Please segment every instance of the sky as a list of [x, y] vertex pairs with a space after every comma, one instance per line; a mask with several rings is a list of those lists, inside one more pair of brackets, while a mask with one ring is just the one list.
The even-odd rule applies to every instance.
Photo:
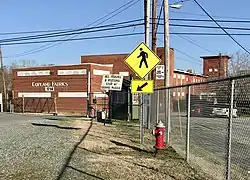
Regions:
[[[37, 1], [27, 0], [19, 1], [13, 0], [1, 1], [1, 26], [0, 33], [41, 30], [82, 28], [87, 26], [96, 20], [108, 14], [131, 0], [96, 0], [92, 1], [80, 0], [52, 0], [35, 0]], [[80, 63], [80, 56], [85, 55], [125, 53], [131, 52], [144, 38], [143, 34], [136, 36], [78, 41], [63, 42], [65, 43], [30, 54], [26, 53], [47, 46], [49, 43], [40, 44], [2, 46], [4, 64], [10, 64], [14, 61], [25, 60], [34, 60], [40, 64], [76, 64]], [[227, 36], [186, 36], [170, 35], [170, 46], [175, 49], [175, 68], [186, 70], [190, 68], [194, 69], [198, 73], [202, 73], [202, 60], [199, 56], [210, 55], [217, 55], [220, 53], [230, 55], [238, 51], [244, 51], [234, 42]], [[250, 1], [246, 0], [240, 0], [242, 2], [221, 0], [197, 0], [209, 14], [216, 19], [236, 20], [233, 18], [242, 18], [242, 20], [250, 20], [250, 16], [249, 11]], [[190, 0], [182, 3], [182, 9], [175, 9], [169, 8], [169, 13], [170, 19], [177, 18], [208, 19], [210, 18], [195, 4], [193, 0]], [[101, 25], [144, 18], [143, 17], [143, 0], [140, 1], [116, 16], [105, 22]], [[134, 28], [132, 27], [126, 29], [80, 35], [76, 38], [109, 35], [138, 32], [143, 32], [143, 26]], [[170, 32], [211, 32], [224, 33], [219, 29], [204, 29], [176, 27], [170, 26]], [[212, 22], [183, 22], [170, 20], [170, 24], [183, 24], [202, 25], [217, 26]], [[245, 48], [250, 50], [249, 44], [250, 36], [234, 36], [235, 39], [242, 44]], [[250, 23], [219, 23], [224, 26], [237, 27], [246, 27], [250, 28]], [[158, 35], [157, 46], [163, 46], [163, 35]], [[0, 39], [16, 37], [24, 35], [1, 35]], [[248, 31], [242, 31], [228, 30], [229, 33], [248, 33]], [[158, 14], [162, 0], [158, 0]], [[163, 32], [163, 26], [159, 26], [158, 32]], [[169, 0], [169, 4], [177, 2], [173, 0]], [[23, 54], [29, 54], [25, 56], [20, 56]], [[49, 45], [54, 45], [55, 43]]]

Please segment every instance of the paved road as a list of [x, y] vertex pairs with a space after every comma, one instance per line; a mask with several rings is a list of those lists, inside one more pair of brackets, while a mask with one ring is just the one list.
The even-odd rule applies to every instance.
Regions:
[[7, 180], [15, 179], [16, 180], [31, 179], [33, 180], [38, 179], [48, 180], [57, 178], [70, 152], [78, 139], [71, 133], [77, 130], [63, 129], [53, 127], [31, 125], [32, 122], [41, 123], [51, 123], [51, 120], [45, 120], [44, 117], [28, 116], [5, 114], [0, 114], [0, 179]]
[[[197, 148], [196, 152], [190, 149], [190, 153], [194, 153], [192, 154], [198, 156], [201, 154], [198, 150], [203, 149], [211, 153], [215, 156], [220, 158], [222, 162], [226, 163], [225, 159], [226, 155], [227, 143], [227, 134], [228, 120], [225, 118], [213, 118], [195, 117], [191, 117], [191, 121], [190, 126], [191, 127], [190, 134], [190, 146], [202, 147], [201, 148]], [[233, 118], [232, 139], [232, 147], [231, 162], [239, 167], [243, 168], [245, 175], [250, 169], [250, 118]], [[171, 117], [172, 125], [172, 130], [171, 134], [174, 142], [183, 144], [183, 151], [185, 144], [185, 139], [181, 138], [180, 133], [180, 122], [177, 114], [172, 113]], [[186, 122], [186, 118], [184, 114], [182, 114], [181, 121], [183, 131], [183, 135], [185, 138]], [[161, 114], [161, 119], [165, 115]], [[205, 155], [210, 157], [210, 154]]]

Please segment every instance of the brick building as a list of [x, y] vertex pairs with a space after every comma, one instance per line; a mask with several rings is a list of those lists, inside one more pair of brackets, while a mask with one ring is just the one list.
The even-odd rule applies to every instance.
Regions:
[[[110, 73], [123, 75], [127, 85], [129, 85], [130, 75], [134, 78], [137, 78], [135, 74], [127, 67], [123, 60], [127, 57], [128, 54], [110, 54], [106, 55], [95, 55], [81, 56], [81, 60], [80, 64], [74, 65], [47, 66], [41, 67], [23, 68], [13, 69], [13, 94], [15, 110], [21, 112], [23, 107], [26, 112], [44, 112], [79, 113], [87, 114], [88, 107], [92, 102], [93, 97], [99, 98], [97, 109], [103, 109], [104, 104], [108, 103], [108, 97], [101, 88], [102, 76]], [[174, 69], [174, 49], [170, 48], [170, 85], [175, 86], [190, 83], [195, 83], [203, 81], [210, 77], [214, 77], [219, 75], [223, 76], [227, 75], [228, 62], [229, 56], [210, 56], [202, 57], [204, 60], [203, 74], [194, 74], [191, 69], [184, 71], [185, 70]], [[187, 91], [185, 88], [180, 88], [172, 91], [172, 96], [180, 99], [184, 98]], [[164, 64], [164, 48], [157, 48], [157, 55], [162, 59], [161, 64]], [[164, 80], [155, 80], [155, 87], [164, 87]], [[127, 100], [126, 94], [123, 94], [121, 99]], [[199, 91], [191, 90], [192, 93], [199, 93]], [[116, 94], [117, 97], [121, 97], [120, 95]]]
[[[52, 66], [38, 67], [13, 69], [13, 88], [14, 108], [16, 112], [21, 112], [23, 107], [25, 112], [44, 112], [51, 113], [56, 111], [63, 113], [87, 113], [87, 98], [90, 93], [90, 100], [95, 97], [104, 99], [107, 95], [103, 91], [100, 86], [103, 74], [108, 74], [112, 72], [113, 64], [106, 64], [84, 63], [76, 65]], [[98, 102], [103, 105], [105, 103]]]
[[230, 57], [226, 55], [224, 56], [221, 55], [217, 56], [204, 56], [200, 57], [203, 58], [203, 74], [210, 77], [220, 77], [224, 78], [228, 76], [228, 62], [230, 58]]

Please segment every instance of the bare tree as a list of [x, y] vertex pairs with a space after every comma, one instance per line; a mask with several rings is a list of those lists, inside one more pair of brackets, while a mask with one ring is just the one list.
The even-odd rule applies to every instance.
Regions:
[[241, 75], [247, 73], [247, 70], [249, 74], [250, 72], [250, 55], [248, 53], [236, 52], [236, 53], [232, 55], [230, 60], [229, 61], [229, 76], [234, 76]]

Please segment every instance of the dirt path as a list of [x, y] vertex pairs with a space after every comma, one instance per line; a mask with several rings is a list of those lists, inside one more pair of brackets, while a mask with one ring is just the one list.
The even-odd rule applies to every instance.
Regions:
[[[197, 172], [192, 168], [180, 157], [176, 154], [172, 148], [169, 148], [156, 154], [153, 147], [153, 141], [154, 137], [146, 132], [145, 145], [141, 145], [139, 142], [139, 126], [135, 123], [130, 123], [117, 121], [110, 125], [105, 126], [101, 123], [93, 122], [92, 126], [90, 130], [82, 143], [79, 144], [65, 173], [63, 179], [70, 179], [74, 177], [77, 179], [102, 179], [119, 180], [123, 179], [134, 180], [138, 179], [153, 180], [161, 179], [168, 180], [182, 180], [193, 179], [197, 180], [212, 179], [202, 174]], [[89, 127], [90, 121], [74, 121], [75, 126], [83, 128], [83, 131]], [[80, 139], [80, 134], [76, 134]]]

